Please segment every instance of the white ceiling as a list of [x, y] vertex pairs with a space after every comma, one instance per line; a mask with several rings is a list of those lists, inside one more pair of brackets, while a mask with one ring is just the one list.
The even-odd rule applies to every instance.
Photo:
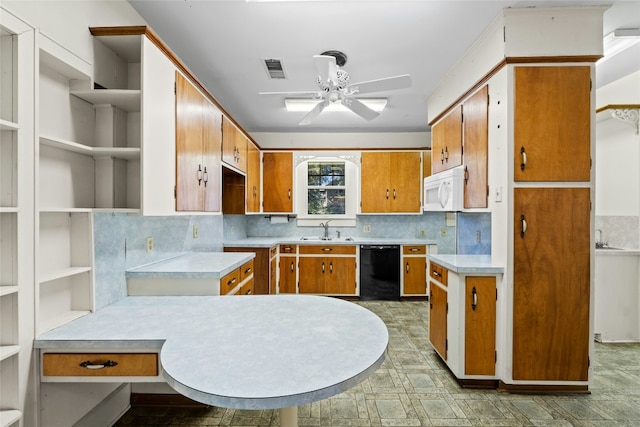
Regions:
[[[614, 4], [605, 14], [603, 35], [617, 28], [640, 28], [640, 1], [467, 1], [433, 0], [396, 1], [336, 0], [259, 2], [208, 0], [128, 0], [160, 37], [183, 61], [233, 117], [249, 132], [423, 132], [428, 130], [426, 99], [439, 82], [503, 8]], [[258, 96], [259, 91], [316, 91], [315, 67], [311, 57], [327, 50], [340, 50], [349, 57], [344, 69], [348, 71], [353, 83], [408, 73], [412, 78], [412, 88], [377, 94], [388, 98], [389, 104], [380, 116], [369, 122], [352, 113], [323, 112], [310, 126], [300, 127], [298, 123], [305, 113], [285, 112], [283, 96]], [[640, 43], [597, 67], [597, 86], [605, 84], [640, 68]], [[262, 59], [275, 58], [282, 60], [287, 80], [270, 80]]]

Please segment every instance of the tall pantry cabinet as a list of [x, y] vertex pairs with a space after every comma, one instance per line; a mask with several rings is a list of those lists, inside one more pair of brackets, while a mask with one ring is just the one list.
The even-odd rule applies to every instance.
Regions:
[[25, 413], [28, 395], [32, 396], [34, 385], [32, 380], [35, 376], [32, 358], [32, 343], [34, 336], [33, 240], [34, 190], [33, 169], [34, 113], [31, 102], [26, 101], [34, 98], [33, 84], [35, 64], [34, 57], [35, 31], [9, 13], [3, 11], [0, 15], [0, 240], [0, 426], [26, 425], [33, 422], [34, 412]]

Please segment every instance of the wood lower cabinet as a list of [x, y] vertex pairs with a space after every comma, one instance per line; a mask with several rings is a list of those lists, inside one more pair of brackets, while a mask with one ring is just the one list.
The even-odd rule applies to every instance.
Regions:
[[361, 152], [361, 213], [409, 213], [421, 211], [421, 185], [422, 173], [420, 152]]
[[297, 293], [297, 273], [298, 269], [297, 264], [297, 245], [292, 245], [284, 244], [279, 246], [279, 266], [278, 293]]
[[403, 246], [402, 251], [403, 284], [402, 295], [426, 295], [426, 274], [427, 264], [426, 255], [427, 251], [425, 245], [414, 245], [410, 246]]
[[278, 248], [279, 247], [275, 246], [269, 249], [270, 262], [269, 273], [270, 271], [269, 290], [269, 294], [273, 295], [277, 293], [277, 288], [278, 266]]
[[252, 272], [254, 277], [253, 281], [254, 283], [252, 293], [259, 295], [270, 294], [272, 272], [271, 261], [271, 248], [239, 247], [225, 247], [223, 252], [252, 252], [256, 254], [253, 263]]
[[299, 245], [298, 273], [298, 288], [300, 293], [306, 293], [340, 295], [356, 295], [356, 246], [348, 245]]
[[446, 361], [447, 359], [447, 315], [448, 311], [447, 294], [447, 290], [438, 283], [430, 281], [430, 300], [429, 323], [429, 339], [434, 348], [441, 357]]
[[513, 269], [513, 380], [520, 380], [587, 381], [589, 364], [590, 262], [590, 208], [590, 188], [514, 188]]
[[263, 211], [277, 213], [289, 213], [293, 212], [293, 153], [289, 152], [268, 152], [263, 154]]
[[220, 154], [221, 134], [220, 125], [222, 118], [222, 113], [186, 78], [180, 73], [176, 71], [176, 185], [175, 194], [177, 211], [200, 211], [219, 212], [221, 208], [221, 171]]
[[47, 377], [64, 376], [84, 377], [125, 376], [137, 376], [155, 377], [159, 374], [158, 353], [42, 353], [42, 375], [45, 382]]
[[481, 375], [494, 376], [496, 372], [496, 280], [496, 276], [470, 276], [465, 278], [464, 341], [465, 345], [464, 364], [464, 375]]

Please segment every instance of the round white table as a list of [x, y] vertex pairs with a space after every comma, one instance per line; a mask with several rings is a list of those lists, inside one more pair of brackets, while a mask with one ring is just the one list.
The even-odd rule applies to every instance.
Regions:
[[297, 406], [327, 398], [340, 393], [363, 381], [382, 364], [388, 342], [388, 331], [381, 319], [370, 311], [354, 303], [329, 297], [297, 295], [278, 295], [274, 296], [215, 297], [210, 305], [193, 307], [202, 323], [192, 328], [185, 325], [182, 333], [168, 338], [162, 348], [160, 357], [165, 379], [178, 392], [192, 399], [209, 405], [239, 409], [280, 409], [281, 426], [297, 426]]

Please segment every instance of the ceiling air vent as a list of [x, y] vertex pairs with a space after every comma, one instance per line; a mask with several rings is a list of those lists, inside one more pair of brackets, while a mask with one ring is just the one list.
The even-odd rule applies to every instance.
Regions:
[[285, 79], [286, 77], [282, 65], [281, 60], [277, 59], [263, 59], [264, 63], [269, 76], [272, 79]]

